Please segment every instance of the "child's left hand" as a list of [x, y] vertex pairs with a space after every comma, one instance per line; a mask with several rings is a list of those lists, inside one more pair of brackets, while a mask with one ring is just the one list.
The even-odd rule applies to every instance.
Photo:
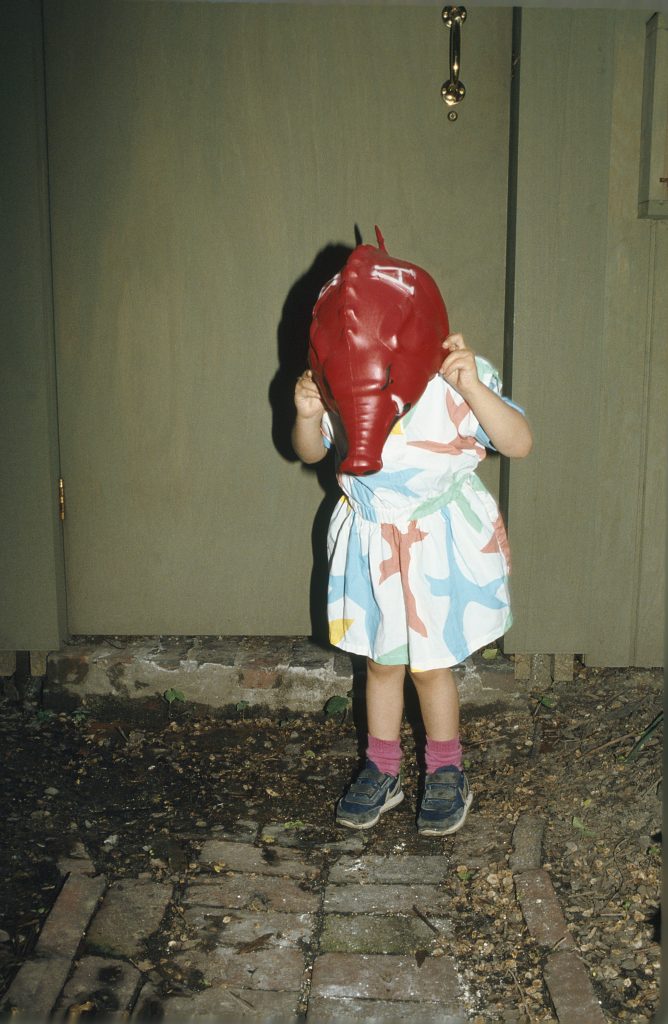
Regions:
[[462, 334], [451, 334], [443, 344], [444, 350], [449, 350], [439, 370], [439, 374], [465, 398], [469, 392], [474, 392], [480, 383], [476, 365], [474, 352], [466, 347]]

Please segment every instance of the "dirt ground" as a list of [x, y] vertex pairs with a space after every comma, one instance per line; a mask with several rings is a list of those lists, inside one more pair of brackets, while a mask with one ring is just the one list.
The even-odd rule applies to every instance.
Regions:
[[[0, 803], [3, 837], [0, 847], [0, 996], [31, 949], [62, 882], [56, 860], [80, 843], [106, 877], [138, 876], [187, 881], [198, 869], [193, 852], [205, 835], [237, 828], [245, 820], [288, 825], [305, 848], [314, 837], [342, 837], [333, 822], [333, 804], [355, 772], [363, 723], [354, 709], [316, 716], [260, 717], [257, 712], [240, 706], [226, 717], [200, 718], [179, 699], [165, 700], [164, 720], [140, 727], [134, 721], [95, 721], [82, 710], [64, 714], [43, 711], [35, 697], [17, 700], [15, 690], [8, 689], [0, 700], [0, 744], [4, 761]], [[462, 729], [467, 771], [476, 795], [467, 830], [486, 820], [502, 821], [509, 837], [520, 813], [533, 812], [545, 818], [544, 863], [609, 1021], [650, 1021], [658, 1007], [660, 916], [662, 726], [636, 744], [663, 709], [662, 676], [658, 671], [581, 669], [573, 683], [559, 684], [516, 705], [462, 709]], [[494, 1008], [517, 1007], [517, 1021], [555, 1021], [542, 978], [543, 954], [530, 938], [513, 897], [507, 854], [502, 852], [493, 871], [455, 863], [448, 882], [456, 928], [450, 949], [466, 967], [466, 980], [474, 1002], [493, 1018]], [[417, 786], [414, 726], [407, 720], [404, 731], [406, 801], [373, 831], [371, 850], [380, 853], [422, 851], [414, 826]], [[183, 991], [193, 982], [171, 969], [170, 954], [178, 944], [174, 922], [167, 921], [148, 954], [162, 991]], [[436, 840], [447, 854], [454, 840]]]

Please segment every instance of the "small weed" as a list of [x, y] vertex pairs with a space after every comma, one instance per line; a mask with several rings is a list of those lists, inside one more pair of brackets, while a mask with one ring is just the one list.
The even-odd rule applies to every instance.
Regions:
[[35, 716], [35, 720], [40, 724], [45, 724], [50, 721], [55, 717], [55, 712], [45, 709], [41, 709], [36, 712]]
[[172, 688], [170, 688], [163, 692], [163, 698], [170, 707], [175, 701], [186, 703], [186, 698], [182, 691]]
[[341, 715], [343, 721], [345, 721], [348, 713], [352, 706], [352, 690], [346, 695], [334, 695], [327, 701], [324, 708], [324, 712], [327, 717], [332, 717], [336, 715]]
[[596, 833], [587, 828], [584, 822], [577, 816], [573, 816], [571, 823], [573, 827], [581, 832], [584, 836], [593, 837]]

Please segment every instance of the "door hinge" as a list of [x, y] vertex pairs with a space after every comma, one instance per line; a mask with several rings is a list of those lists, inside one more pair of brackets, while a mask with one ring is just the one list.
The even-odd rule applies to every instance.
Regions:
[[61, 522], [65, 520], [65, 499], [64, 480], [60, 476], [58, 486], [58, 499], [59, 517]]

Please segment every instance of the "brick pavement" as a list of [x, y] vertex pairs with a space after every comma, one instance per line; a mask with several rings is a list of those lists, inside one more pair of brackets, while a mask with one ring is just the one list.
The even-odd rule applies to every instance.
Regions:
[[[24, 1020], [73, 1020], [92, 1011], [109, 1019], [183, 1021], [197, 1019], [232, 1021], [247, 1018], [274, 1023], [348, 1021], [462, 1024], [473, 1019], [457, 958], [447, 952], [452, 925], [440, 884], [457, 862], [483, 867], [498, 858], [498, 849], [510, 839], [510, 824], [481, 821], [479, 828], [467, 827], [457, 835], [450, 857], [439, 853], [379, 855], [365, 852], [365, 837], [353, 833], [324, 848], [300, 849], [292, 832], [274, 826], [262, 832], [254, 822], [243, 822], [236, 835], [212, 836], [203, 841], [199, 857], [202, 873], [184, 885], [129, 878], [107, 884], [84, 854], [61, 863], [67, 879], [40, 935], [33, 957], [21, 967], [0, 1007]], [[604, 1024], [605, 1020], [562, 915], [549, 875], [541, 866], [542, 821], [527, 814], [514, 826], [511, 862], [517, 900], [531, 934], [546, 955], [545, 980], [560, 1024]], [[184, 930], [171, 961], [171, 969], [198, 983], [162, 998], [144, 944], [166, 914], [179, 913]]]
[[[222, 1021], [249, 1018], [269, 1022], [390, 1021], [459, 1024], [473, 1019], [461, 966], [447, 948], [454, 924], [441, 882], [458, 863], [482, 870], [499, 859], [499, 850], [514, 843], [509, 862], [517, 904], [536, 943], [545, 951], [545, 982], [561, 1024], [597, 1024], [604, 1019], [564, 921], [549, 875], [541, 866], [542, 821], [527, 814], [515, 825], [479, 817], [456, 836], [449, 858], [440, 853], [378, 855], [367, 851], [364, 835], [343, 833], [338, 841], [303, 850], [294, 831], [272, 824], [263, 829], [254, 821], [238, 822], [234, 834], [203, 837], [199, 857], [201, 872], [185, 883], [132, 879], [108, 880], [99, 876], [81, 848], [59, 865], [65, 882], [29, 960], [23, 964], [0, 1003], [0, 1011], [13, 1010], [19, 1019], [75, 1020], [90, 1013], [113, 1020]], [[54, 708], [85, 702], [88, 709], [121, 701], [125, 714], [132, 705], [160, 703], [166, 688], [183, 690], [191, 707], [221, 708], [240, 700], [268, 707], [318, 711], [329, 696], [347, 693], [351, 679], [351, 659], [301, 638], [226, 638], [135, 639], [116, 649], [104, 643], [83, 643], [49, 655], [43, 705]], [[461, 700], [480, 703], [515, 697], [519, 686], [511, 663], [503, 657], [490, 663], [475, 657], [457, 669]], [[150, 952], [150, 936], [175, 915], [183, 929], [170, 952], [170, 968], [190, 982], [164, 998]]]

